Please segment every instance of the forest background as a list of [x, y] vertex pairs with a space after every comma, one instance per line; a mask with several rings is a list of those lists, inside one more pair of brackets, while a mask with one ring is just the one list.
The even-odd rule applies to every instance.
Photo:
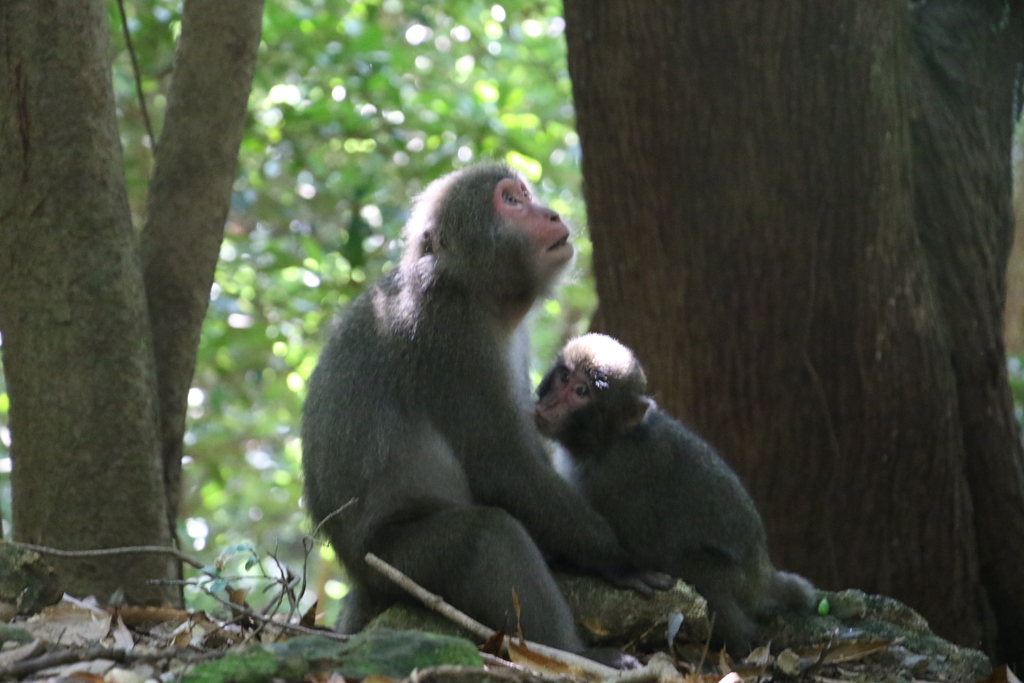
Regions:
[[[251, 547], [263, 558], [272, 552], [294, 567], [301, 566], [309, 524], [301, 507], [298, 428], [305, 386], [334, 313], [394, 263], [401, 247], [399, 234], [412, 198], [431, 178], [481, 159], [506, 160], [536, 183], [539, 195], [573, 225], [578, 257], [564, 286], [538, 312], [534, 325], [534, 374], [539, 373], [566, 338], [586, 330], [598, 305], [582, 187], [581, 150], [566, 52], [562, 3], [510, 0], [504, 2], [387, 0], [278, 0], [267, 3], [229, 214], [188, 400], [178, 532], [185, 551], [209, 564], [224, 550], [235, 557], [232, 571], [257, 577], [261, 569], [248, 563]], [[132, 221], [137, 229], [143, 226], [154, 156], [150, 130], [160, 136], [181, 24], [181, 2], [127, 3], [127, 26], [139, 67], [133, 70], [117, 3], [108, 3], [116, 112]], [[1006, 303], [1007, 377], [1017, 399], [1016, 418], [1024, 416], [1024, 239], [1010, 258]], [[11, 532], [9, 399], [0, 376], [0, 505], [5, 537]], [[313, 594], [340, 599], [347, 589], [329, 546], [316, 546], [309, 569]], [[1018, 120], [1013, 159], [1017, 226], [1023, 227], [1021, 125]], [[147, 111], [141, 109], [134, 79], [139, 74]], [[185, 596], [206, 607], [200, 591], [188, 589]], [[277, 563], [264, 561], [262, 569], [274, 574]], [[837, 101], [846, 93], [836, 84]]]

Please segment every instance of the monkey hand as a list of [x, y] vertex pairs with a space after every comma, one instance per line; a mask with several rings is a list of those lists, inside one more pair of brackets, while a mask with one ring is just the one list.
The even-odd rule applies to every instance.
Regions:
[[667, 574], [651, 570], [636, 570], [623, 574], [609, 574], [604, 577], [615, 585], [624, 588], [630, 588], [644, 595], [653, 595], [656, 591], [667, 590], [676, 584], [676, 579]]

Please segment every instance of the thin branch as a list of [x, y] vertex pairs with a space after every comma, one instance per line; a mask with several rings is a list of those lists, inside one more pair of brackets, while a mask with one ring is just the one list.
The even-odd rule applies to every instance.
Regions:
[[124, 4], [124, 0], [117, 0], [121, 21], [123, 33], [132, 66], [136, 88], [145, 127], [150, 140], [150, 146], [151, 150], [155, 148], [156, 141], [151, 124], [142, 87], [141, 74], [133, 44], [130, 34]]
[[[495, 631], [475, 620], [444, 601], [441, 597], [424, 589], [407, 576], [372, 553], [366, 553], [364, 560], [372, 567], [395, 583], [428, 607], [485, 640], [494, 635]], [[604, 679], [617, 678], [621, 675], [619, 671], [578, 655], [530, 641], [526, 641], [527, 648], [536, 653], [567, 665], [575, 667], [583, 672]]]
[[318, 635], [343, 642], [349, 640], [349, 635], [330, 630], [310, 628], [278, 620], [262, 615], [249, 607], [235, 604], [218, 596], [211, 592], [204, 589], [205, 593], [218, 602], [243, 615], [248, 616], [264, 625], [273, 625], [281, 629], [307, 635]]
[[124, 663], [129, 657], [129, 653], [122, 649], [116, 649], [98, 646], [93, 646], [82, 649], [59, 650], [46, 653], [41, 656], [0, 667], [0, 679], [6, 679], [13, 678], [18, 679], [48, 668], [82, 661], [98, 659], [106, 659]]
[[349, 507], [357, 502], [358, 498], [353, 497], [336, 509], [324, 517], [314, 528], [310, 534], [315, 537], [320, 530], [329, 520], [338, 515]]
[[65, 550], [44, 546], [12, 541], [1, 542], [14, 547], [33, 551], [43, 554], [71, 558], [96, 557], [130, 554], [165, 554], [173, 556], [199, 570], [204, 569], [206, 565], [192, 558], [173, 547], [165, 546], [134, 546], [102, 549], [82, 550]]

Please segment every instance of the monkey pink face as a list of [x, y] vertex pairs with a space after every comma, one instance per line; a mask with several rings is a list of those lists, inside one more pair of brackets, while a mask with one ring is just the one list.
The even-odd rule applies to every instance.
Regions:
[[560, 365], [553, 372], [550, 385], [544, 395], [540, 397], [535, 406], [534, 416], [536, 425], [541, 433], [550, 437], [556, 436], [570, 414], [587, 405], [592, 399], [592, 389], [589, 379], [581, 368], [572, 373], [566, 365]]
[[493, 197], [493, 201], [496, 211], [507, 223], [518, 227], [528, 236], [542, 273], [546, 275], [552, 275], [570, 259], [573, 253], [573, 247], [568, 243], [569, 231], [556, 212], [536, 202], [529, 187], [521, 179], [506, 178], [496, 184]]

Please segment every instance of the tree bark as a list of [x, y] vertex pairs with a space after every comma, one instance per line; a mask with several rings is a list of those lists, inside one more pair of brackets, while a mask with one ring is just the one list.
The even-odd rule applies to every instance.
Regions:
[[1004, 319], [1004, 341], [1007, 353], [1011, 355], [1024, 355], [1024, 146], [1017, 140], [1013, 146], [1013, 171], [1014, 187], [1013, 192], [1014, 230], [1014, 238], [1007, 268], [1007, 300]]
[[232, 189], [262, 26], [263, 0], [186, 0], [164, 126], [156, 149], [155, 168], [147, 202], [148, 214], [141, 238], [144, 275], [155, 350], [160, 416], [160, 444], [171, 534], [175, 534], [175, 523], [181, 494], [181, 461], [188, 393], [193, 377], [201, 328], [207, 309]]
[[856, 587], [895, 596], [923, 612], [937, 633], [975, 647], [985, 639], [988, 602], [981, 588], [975, 523], [950, 339], [915, 223], [909, 124], [910, 30], [907, 5], [876, 0], [853, 3], [725, 3], [706, 0], [649, 2], [565, 0], [566, 28], [600, 305], [608, 331], [636, 349], [661, 403], [716, 445], [745, 482], [763, 513], [777, 564], [805, 574], [825, 588]]
[[[112, 88], [106, 4], [98, 0], [7, 0], [0, 4], [0, 237], [0, 318], [10, 405], [14, 539], [66, 549], [170, 544], [162, 472], [159, 464], [154, 364], [137, 243], [126, 197]], [[158, 603], [173, 600], [178, 590], [168, 585], [146, 585], [145, 580], [175, 577], [174, 560], [153, 554], [57, 562], [72, 593], [106, 599], [120, 587], [131, 602]]]
[[1019, 5], [1009, 14], [1006, 2], [965, 2], [961, 0], [932, 0], [918, 5], [913, 13], [914, 99], [916, 106], [912, 129], [916, 223], [936, 283], [943, 317], [949, 329], [966, 458], [965, 471], [974, 505], [981, 578], [995, 612], [998, 628], [998, 654], [1024, 664], [1024, 527], [1024, 453], [1007, 376], [1003, 334], [1003, 311], [1006, 300], [1006, 268], [1013, 238], [1011, 150], [1014, 84], [1024, 45], [1024, 16]]

